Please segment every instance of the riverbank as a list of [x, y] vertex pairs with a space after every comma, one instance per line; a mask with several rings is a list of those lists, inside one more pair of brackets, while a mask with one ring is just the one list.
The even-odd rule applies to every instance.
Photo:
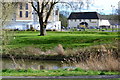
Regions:
[[[68, 58], [74, 55], [75, 53], [75, 57], [77, 52], [78, 54], [78, 50], [81, 53], [86, 53], [84, 54], [91, 52], [91, 53], [100, 52], [96, 50], [98, 50], [104, 47], [107, 49], [113, 49], [116, 53], [117, 49], [117, 43], [119, 39], [118, 36], [118, 32], [46, 32], [48, 33], [47, 35], [43, 37], [44, 36], [38, 36], [36, 35], [40, 32], [26, 31], [18, 31], [14, 32], [17, 33], [13, 36], [14, 38], [7, 45], [3, 45], [3, 50], [2, 57], [4, 58], [8, 58], [12, 56], [15, 58], [21, 58], [21, 57], [29, 59], [40, 59], [47, 60], [45, 59], [52, 60], [63, 60], [64, 58]], [[107, 45], [110, 44], [112, 45]]]
[[54, 50], [42, 51], [38, 48], [31, 47], [23, 48], [16, 49], [11, 51], [11, 50], [7, 52], [9, 53], [4, 53], [2, 54], [2, 58], [18, 59], [24, 59], [39, 60], [49, 60], [64, 61], [69, 61], [67, 60], [74, 61], [85, 61], [93, 57], [93, 59], [98, 59], [98, 58], [100, 59], [104, 57], [105, 58], [112, 57], [116, 59], [120, 58], [120, 55], [118, 47], [120, 43], [120, 42], [116, 41], [115, 43], [107, 44], [92, 46], [83, 48], [69, 49], [64, 50], [62, 47], [61, 49], [62, 45], [61, 45], [60, 49], [59, 47]]
[[2, 70], [2, 76], [74, 76], [89, 75], [120, 75], [120, 72], [116, 72], [106, 71], [99, 71], [85, 70], [78, 68], [73, 69], [67, 68], [65, 69], [51, 70], [30, 70], [32, 69], [22, 70], [20, 69], [16, 70], [6, 69]]
[[[69, 63], [73, 63], [78, 64], [78, 67], [82, 67], [82, 69], [97, 70], [117, 71], [119, 71], [120, 69], [119, 64], [120, 66], [120, 54], [118, 48], [119, 44], [118, 39], [119, 41], [118, 33], [116, 32], [48, 32], [48, 35], [44, 36], [37, 36], [38, 32], [34, 32], [30, 31], [26, 32], [27, 31], [18, 31], [14, 37], [14, 39], [8, 44], [3, 46], [3, 51], [2, 58], [8, 58], [12, 59], [13, 62], [16, 66], [16, 60], [18, 59], [22, 59], [20, 60], [24, 61], [24, 59], [38, 60], [52, 60], [64, 62]], [[82, 64], [80, 63], [78, 62], [82, 62]]]
[[[120, 71], [120, 54], [118, 50], [118, 44], [116, 43], [115, 42], [113, 46], [113, 44], [101, 45], [97, 46], [93, 46], [86, 48], [71, 50], [66, 50], [65, 49], [64, 54], [50, 54], [52, 55], [48, 54], [29, 54], [31, 53], [27, 54], [28, 53], [24, 54], [25, 53], [17, 54], [6, 54], [7, 56], [5, 57], [5, 55], [1, 56], [5, 59], [6, 58], [7, 60], [9, 57], [14, 64], [12, 64], [16, 66], [15, 69], [22, 69], [26, 68], [24, 66], [25, 61], [26, 63], [26, 59], [29, 60], [43, 61], [45, 60], [49, 61], [53, 60], [55, 61], [59, 61], [59, 63], [64, 64], [64, 63], [68, 64], [72, 65], [71, 64], [75, 65], [75, 67], [79, 67], [86, 70], [98, 70], [115, 71]], [[19, 66], [18, 64], [18, 60], [22, 62], [21, 63]], [[39, 68], [39, 65], [38, 66]]]

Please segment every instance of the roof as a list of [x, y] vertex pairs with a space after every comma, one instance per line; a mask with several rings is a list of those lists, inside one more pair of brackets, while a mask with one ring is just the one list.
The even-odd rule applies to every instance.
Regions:
[[69, 19], [100, 19], [101, 17], [99, 16], [101, 15], [96, 12], [72, 12], [68, 18]]
[[101, 15], [101, 18], [106, 20], [110, 20], [109, 21], [111, 25], [119, 24], [120, 26], [120, 15]]
[[119, 21], [117, 20], [109, 20], [110, 24], [113, 25], [119, 24], [120, 25]]

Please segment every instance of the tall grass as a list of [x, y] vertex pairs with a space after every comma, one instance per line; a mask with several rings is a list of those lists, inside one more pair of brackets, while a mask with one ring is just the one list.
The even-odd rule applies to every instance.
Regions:
[[[74, 52], [74, 56], [72, 53], [73, 57], [72, 58], [71, 56], [71, 60], [73, 60], [73, 62], [77, 67], [81, 67], [82, 69], [97, 70], [113, 71], [120, 71], [120, 56], [118, 44], [120, 44], [119, 41], [118, 43], [103, 45], [94, 46], [86, 48], [83, 50], [84, 49], [77, 50]], [[75, 55], [76, 57], [75, 59], [74, 57]], [[72, 52], [71, 50], [70, 52]], [[68, 61], [67, 59], [66, 61]]]
[[120, 54], [118, 50], [119, 50], [118, 47], [118, 43], [114, 43], [112, 44], [108, 44], [93, 46], [84, 48], [70, 49], [64, 50], [60, 44], [58, 46], [57, 45], [55, 49], [46, 51], [42, 51], [38, 48], [31, 47], [27, 47], [23, 50], [24, 49], [20, 50], [22, 49], [15, 50], [11, 53], [10, 53], [11, 55], [10, 56], [15, 64], [16, 64], [15, 60], [16, 58], [23, 59], [34, 59], [39, 60], [37, 59], [48, 60], [60, 60], [64, 63], [73, 64], [75, 64], [76, 67], [79, 67], [83, 69], [96, 70], [114, 71], [119, 71], [120, 69]]
[[12, 40], [8, 45], [4, 46], [10, 49], [8, 50], [7, 51], [8, 53], [6, 54], [4, 50], [3, 56], [4, 58], [11, 57], [15, 64], [15, 62], [14, 58], [32, 59], [53, 60], [63, 60], [63, 62], [72, 63], [70, 62], [77, 64], [83, 68], [95, 70], [102, 70], [119, 71], [120, 69], [120, 57], [119, 48], [118, 46], [119, 42], [116, 42], [119, 40], [118, 35], [118, 33], [116, 32], [110, 33], [112, 32], [47, 32], [49, 33], [48, 35], [43, 37], [41, 36], [35, 36], [39, 33], [38, 32], [34, 32], [34, 33], [30, 31], [31, 32], [17, 32], [17, 33], [14, 40]]

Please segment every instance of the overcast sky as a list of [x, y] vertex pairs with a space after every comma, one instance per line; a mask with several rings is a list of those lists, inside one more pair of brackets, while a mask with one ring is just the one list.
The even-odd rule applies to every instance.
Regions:
[[[85, 12], [85, 11], [96, 11], [100, 13], [101, 12], [105, 14], [112, 14], [112, 10], [114, 10], [113, 12], [115, 12], [115, 10], [118, 8], [118, 3], [120, 0], [91, 0], [91, 1], [94, 1], [92, 2], [93, 5], [89, 7], [89, 10], [85, 9], [84, 10], [81, 10]], [[80, 1], [80, 0], [60, 0], [65, 2], [65, 1], [68, 2], [68, 1], [73, 1], [76, 2], [76, 1]], [[4, 1], [14, 1], [14, 0], [4, 0]], [[18, 0], [18, 1], [25, 1], [25, 0]], [[111, 5], [114, 6], [112, 9]], [[26, 1], [30, 1], [30, 0], [26, 0]], [[87, 1], [87, 0], [83, 0], [83, 1]], [[16, 1], [17, 1], [17, 0]], [[68, 9], [67, 10], [68, 10]]]
[[[93, 5], [89, 7], [91, 8], [87, 11], [95, 11], [102, 12], [106, 14], [111, 14], [112, 13], [112, 9], [111, 5], [114, 6], [113, 10], [117, 9], [118, 7], [118, 3], [120, 0], [94, 0], [93, 3]], [[84, 10], [82, 11], [86, 11], [88, 10]], [[115, 12], [115, 11], [114, 10], [114, 12]]]
[[[91, 0], [92, 1], [92, 5], [89, 6], [89, 9], [86, 8], [86, 6], [84, 8], [82, 8], [82, 10], [81, 10], [82, 12], [92, 12], [92, 11], [95, 11], [101, 14], [106, 14], [106, 15], [115, 13], [116, 9], [118, 9], [118, 3], [120, 0]], [[68, 12], [74, 12], [75, 11], [75, 12], [80, 12], [80, 10], [72, 10], [68, 8], [67, 9], [62, 7], [62, 8], [60, 8], [60, 9], [65, 11], [67, 10]], [[72, 0], [72, 1], [74, 1], [74, 2], [77, 1], [77, 0]], [[65, 0], [65, 1], [71, 1], [71, 0]], [[86, 1], [86, 0], [83, 0], [83, 1]], [[79, 1], [79, 0], [78, 0]], [[111, 5], [112, 5], [112, 6]], [[64, 9], [65, 9], [65, 10]]]

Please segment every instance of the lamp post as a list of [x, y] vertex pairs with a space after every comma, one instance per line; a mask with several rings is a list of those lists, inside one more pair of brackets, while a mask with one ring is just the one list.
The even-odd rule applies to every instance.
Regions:
[[114, 14], [114, 10], [115, 6], [111, 5], [112, 11], [112, 16]]

